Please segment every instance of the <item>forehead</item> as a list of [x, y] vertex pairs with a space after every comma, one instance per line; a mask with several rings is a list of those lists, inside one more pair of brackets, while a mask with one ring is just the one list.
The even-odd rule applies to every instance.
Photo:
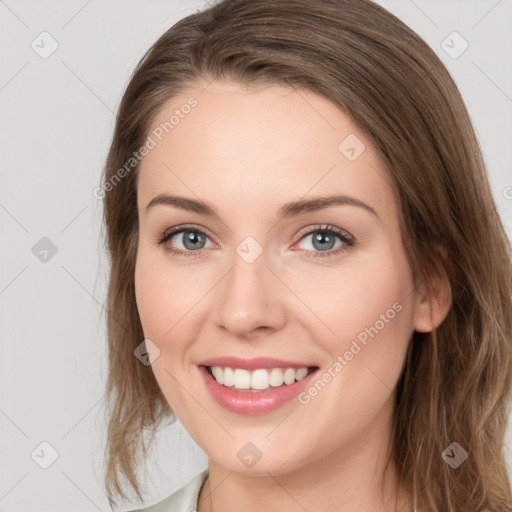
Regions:
[[262, 199], [268, 205], [302, 197], [310, 193], [316, 195], [338, 192], [359, 196], [384, 208], [393, 208], [383, 166], [370, 140], [340, 107], [323, 97], [309, 91], [293, 89], [279, 85], [251, 88], [235, 83], [214, 81], [210, 84], [200, 83], [169, 99], [156, 117], [148, 134], [154, 146], [142, 161], [138, 183], [140, 208], [144, 207], [156, 194], [176, 192], [203, 197], [216, 204], [243, 197], [243, 205], [261, 206]]

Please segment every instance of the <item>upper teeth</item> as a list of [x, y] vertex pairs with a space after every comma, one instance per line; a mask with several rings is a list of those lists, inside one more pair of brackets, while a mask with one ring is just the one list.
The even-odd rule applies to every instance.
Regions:
[[270, 386], [275, 387], [281, 386], [283, 382], [287, 385], [304, 378], [308, 373], [307, 367], [297, 369], [291, 368], [274, 368], [270, 370], [264, 369], [258, 369], [251, 372], [244, 369], [234, 369], [227, 367], [212, 366], [211, 370], [214, 377], [217, 382], [227, 387], [233, 386], [237, 389], [251, 389], [264, 390], [269, 388]]

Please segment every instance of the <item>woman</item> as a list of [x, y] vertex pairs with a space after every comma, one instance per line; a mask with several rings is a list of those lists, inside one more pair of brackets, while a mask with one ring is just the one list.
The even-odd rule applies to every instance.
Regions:
[[208, 468], [177, 492], [146, 511], [196, 510], [200, 512], [237, 510], [448, 511], [504, 510], [512, 506], [503, 448], [512, 376], [512, 279], [510, 245], [495, 207], [479, 146], [463, 100], [447, 70], [427, 44], [393, 15], [367, 0], [225, 0], [176, 23], [153, 46], [138, 65], [123, 96], [103, 179], [107, 244], [111, 262], [108, 302], [109, 377], [107, 385], [110, 401], [106, 485], [111, 504], [115, 494], [126, 497], [119, 480], [123, 474], [142, 500], [136, 470], [163, 419], [178, 419], [208, 456]]

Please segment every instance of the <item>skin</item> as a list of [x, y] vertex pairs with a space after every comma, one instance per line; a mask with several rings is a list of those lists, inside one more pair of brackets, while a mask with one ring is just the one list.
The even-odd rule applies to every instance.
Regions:
[[[200, 491], [198, 512], [328, 510], [370, 512], [396, 510], [414, 510], [397, 481], [393, 463], [385, 474], [383, 493], [380, 486], [389, 442], [395, 390], [413, 330], [428, 332], [444, 320], [451, 303], [446, 283], [434, 281], [437, 293], [429, 302], [421, 290], [415, 291], [398, 224], [398, 212], [385, 171], [370, 140], [341, 109], [319, 95], [278, 86], [247, 89], [238, 83], [213, 81], [210, 85], [202, 81], [170, 99], [154, 121], [153, 129], [166, 120], [192, 96], [199, 102], [143, 160], [138, 180], [139, 240], [135, 277], [136, 299], [144, 334], [161, 350], [151, 367], [165, 397], [184, 427], [208, 455], [209, 478]], [[200, 377], [197, 365], [207, 358], [230, 355], [246, 358], [269, 356], [320, 366], [320, 375], [348, 350], [356, 336], [374, 323], [397, 302], [402, 308], [307, 405], [293, 399], [275, 411], [257, 416], [245, 416], [227, 411], [213, 400]], [[199, 257], [170, 255], [156, 241], [165, 230], [186, 223], [193, 224], [207, 235]], [[337, 193], [359, 199], [374, 208], [378, 215], [353, 205], [337, 205], [277, 221], [277, 210], [285, 202]], [[205, 200], [214, 206], [218, 215], [211, 218], [164, 204], [145, 211], [149, 201], [163, 193]], [[321, 255], [344, 245], [340, 239], [324, 249], [312, 242], [317, 224], [341, 228], [355, 238], [355, 245], [330, 258]], [[235, 250], [247, 236], [253, 237], [264, 251], [253, 263], [247, 263]], [[337, 147], [351, 133], [365, 143], [365, 150], [352, 162]], [[249, 441], [263, 454], [254, 467], [245, 467], [236, 454]], [[183, 234], [177, 234], [166, 244], [178, 250], [194, 252], [184, 246]]]

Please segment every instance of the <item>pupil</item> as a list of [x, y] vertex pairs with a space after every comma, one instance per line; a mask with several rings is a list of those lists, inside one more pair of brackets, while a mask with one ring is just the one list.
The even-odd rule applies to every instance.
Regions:
[[[320, 243], [320, 246], [315, 248], [331, 249], [333, 245], [334, 239], [330, 234], [322, 233], [318, 233], [315, 237], [314, 235], [314, 240], [313, 244], [315, 245], [316, 241]], [[325, 243], [325, 239], [327, 239], [327, 243]], [[321, 241], [324, 240], [324, 242]], [[329, 245], [329, 247], [326, 246]]]
[[[189, 249], [197, 249], [197, 245], [195, 246], [194, 247], [194, 243], [201, 242], [202, 235], [198, 233], [192, 232], [188, 232], [186, 236], [185, 235], [185, 240], [184, 245]], [[189, 247], [188, 245], [189, 243], [193, 244]]]

